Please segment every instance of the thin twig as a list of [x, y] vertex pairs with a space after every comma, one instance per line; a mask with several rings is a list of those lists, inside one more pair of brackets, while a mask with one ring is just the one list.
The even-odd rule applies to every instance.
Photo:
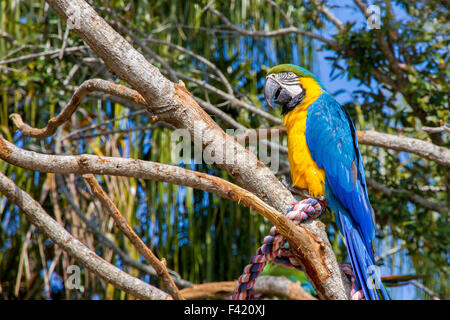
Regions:
[[314, 0], [314, 3], [318, 6], [318, 10], [324, 14], [328, 20], [332, 22], [337, 28], [338, 30], [342, 30], [344, 27], [344, 23], [333, 14], [325, 5], [320, 3], [319, 0]]
[[65, 33], [64, 34], [63, 38], [63, 42], [62, 46], [60, 50], [59, 57], [59, 58], [61, 61], [64, 55], [67, 43], [68, 37], [70, 32], [70, 28], [69, 25], [66, 25]]
[[246, 127], [241, 124], [234, 119], [226, 113], [210, 103], [199, 98], [195, 97], [194, 99], [198, 102], [200, 106], [206, 110], [207, 112], [216, 116], [233, 127], [233, 128], [246, 130]]
[[207, 59], [189, 50], [188, 50], [181, 46], [176, 45], [171, 43], [156, 39], [149, 38], [144, 41], [146, 41], [152, 43], [163, 45], [181, 52], [186, 54], [201, 62], [207, 66], [216, 73], [220, 80], [225, 86], [226, 87], [229, 94], [233, 94], [233, 89], [227, 78], [225, 76], [217, 67], [217, 66]]
[[184, 299], [170, 276], [165, 265], [157, 258], [130, 226], [117, 208], [114, 203], [107, 195], [96, 180], [95, 176], [91, 174], [83, 175], [83, 177], [89, 185], [94, 196], [101, 202], [103, 207], [106, 211], [114, 220], [119, 228], [130, 240], [138, 251], [149, 263], [156, 271], [160, 279], [161, 279], [171, 295], [176, 299]]
[[437, 294], [427, 287], [420, 283], [416, 280], [412, 280], [409, 282], [418, 288], [422, 290], [426, 293], [431, 296], [433, 300], [440, 300], [440, 298]]
[[82, 135], [74, 136], [76, 137], [71, 137], [70, 140], [89, 139], [94, 138], [100, 136], [104, 136], [114, 134], [122, 133], [126, 133], [138, 131], [143, 131], [152, 130], [158, 128], [167, 128], [171, 130], [175, 130], [173, 126], [165, 122], [161, 121], [160, 121], [151, 125], [124, 129], [120, 129], [107, 131], [93, 134]]
[[444, 124], [439, 127], [425, 127], [427, 126], [422, 127], [422, 130], [428, 133], [439, 133], [443, 132], [450, 133], [450, 127]]
[[437, 212], [444, 213], [448, 212], [448, 208], [435, 203], [415, 194], [411, 194], [411, 192], [407, 190], [401, 189], [393, 189], [379, 183], [373, 179], [366, 177], [366, 181], [368, 186], [379, 192], [380, 192], [389, 197], [391, 197], [395, 194], [401, 195], [405, 194], [407, 199], [423, 207]]
[[234, 25], [221, 13], [211, 6], [207, 9], [219, 18], [224, 23], [226, 27], [233, 30], [239, 34], [244, 36], [257, 37], [275, 37], [288, 34], [297, 34], [305, 36], [319, 40], [325, 43], [334, 48], [338, 48], [339, 46], [337, 43], [320, 35], [293, 27], [284, 28], [272, 31], [251, 31], [245, 30]]
[[50, 298], [50, 281], [48, 272], [47, 267], [47, 259], [46, 259], [42, 243], [41, 236], [40, 234], [37, 241], [38, 243], [38, 248], [42, 266], [43, 270], [44, 282], [44, 291], [47, 298]]
[[392, 255], [393, 255], [398, 252], [404, 249], [405, 248], [403, 245], [399, 245], [384, 252], [380, 255], [376, 257], [375, 258], [375, 262], [378, 262], [383, 260]]
[[[59, 186], [62, 190], [64, 194], [66, 199], [74, 210], [77, 215], [83, 222], [87, 226], [88, 230], [92, 233], [101, 244], [110, 249], [118, 255], [122, 259], [123, 263], [139, 270], [144, 273], [152, 275], [157, 276], [155, 269], [150, 265], [146, 265], [138, 261], [133, 259], [119, 247], [113, 242], [102, 232], [101, 232], [93, 221], [89, 220], [72, 198], [69, 192], [65, 186], [61, 175], [56, 174], [55, 176]], [[178, 286], [183, 287], [189, 287], [193, 284], [188, 281], [184, 280], [179, 277], [175, 271], [168, 269], [169, 274], [171, 274], [173, 280]], [[89, 195], [90, 199], [93, 198]]]
[[117, 117], [115, 118], [109, 119], [100, 123], [95, 124], [75, 130], [74, 130], [63, 138], [62, 140], [65, 140], [81, 134], [82, 133], [86, 131], [93, 130], [106, 125], [113, 122], [118, 121], [125, 119], [126, 119], [145, 113], [145, 112], [144, 108], [143, 110], [134, 111], [131, 113], [124, 116]]
[[282, 124], [282, 120], [274, 116], [269, 113], [257, 108], [254, 106], [244, 102], [240, 100], [233, 95], [228, 94], [225, 92], [205, 82], [206, 81], [196, 79], [179, 72], [176, 74], [181, 78], [185, 79], [200, 86], [201, 87], [206, 89], [214, 93], [231, 102], [231, 105], [235, 107], [241, 107], [268, 120], [269, 120], [278, 125]]
[[[10, 64], [20, 62], [27, 60], [36, 59], [36, 58], [49, 56], [60, 53], [61, 49], [57, 49], [55, 50], [47, 51], [39, 53], [32, 54], [19, 57], [7, 60], [0, 61], [0, 65], [6, 64]], [[72, 53], [88, 49], [85, 47], [87, 46], [79, 46], [77, 47], [66, 48], [64, 53]]]

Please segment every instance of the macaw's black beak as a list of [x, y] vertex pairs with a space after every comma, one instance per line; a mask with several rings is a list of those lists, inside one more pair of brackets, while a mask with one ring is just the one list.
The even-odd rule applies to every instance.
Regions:
[[266, 101], [270, 107], [274, 108], [274, 106], [272, 102], [273, 99], [276, 99], [279, 94], [281, 90], [281, 86], [274, 80], [271, 78], [266, 78], [266, 81], [264, 87], [264, 96]]
[[264, 95], [265, 99], [270, 107], [274, 107], [273, 102], [282, 106], [287, 104], [293, 98], [291, 94], [285, 89], [284, 89], [273, 79], [269, 77], [266, 80], [264, 88]]

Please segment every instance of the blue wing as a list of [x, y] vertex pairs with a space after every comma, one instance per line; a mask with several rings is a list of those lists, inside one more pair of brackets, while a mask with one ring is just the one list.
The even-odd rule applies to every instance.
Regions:
[[367, 193], [364, 170], [356, 138], [353, 124], [349, 116], [336, 100], [327, 93], [323, 93], [308, 109], [306, 124], [306, 140], [312, 157], [319, 167], [324, 169], [330, 190], [341, 204], [348, 211], [360, 230], [367, 246], [370, 247], [375, 233], [372, 211]]
[[[378, 299], [379, 295], [388, 300], [388, 295], [379, 278], [370, 274], [371, 266], [375, 265], [372, 249], [372, 242], [374, 238], [375, 232], [372, 210], [368, 197], [364, 170], [359, 150], [353, 123], [347, 112], [343, 109], [337, 101], [327, 93], [323, 93], [308, 109], [306, 124], [306, 141], [312, 157], [319, 167], [324, 169], [326, 174], [326, 183], [325, 187], [328, 203], [335, 215], [337, 223], [345, 239], [348, 252], [355, 275], [364, 292], [366, 299]], [[375, 280], [376, 286], [370, 285]], [[380, 288], [379, 292], [374, 288]]]

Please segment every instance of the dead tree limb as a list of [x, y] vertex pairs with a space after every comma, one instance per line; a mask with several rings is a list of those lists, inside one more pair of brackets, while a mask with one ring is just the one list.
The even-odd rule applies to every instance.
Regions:
[[91, 191], [100, 202], [109, 215], [113, 218], [116, 224], [119, 228], [133, 244], [138, 251], [156, 271], [159, 279], [161, 279], [168, 290], [175, 299], [183, 299], [177, 287], [171, 278], [166, 267], [153, 253], [133, 230], [117, 208], [112, 200], [110, 199], [92, 174], [87, 174], [82, 176], [91, 188]]
[[21, 189], [10, 179], [0, 172], [0, 192], [10, 201], [19, 207], [27, 217], [30, 222], [53, 241], [61, 248], [76, 259], [83, 265], [102, 279], [107, 282], [139, 299], [152, 299], [156, 300], [165, 299], [171, 299], [168, 294], [126, 273], [104, 260], [74, 237], [46, 213], [39, 203], [28, 194]]

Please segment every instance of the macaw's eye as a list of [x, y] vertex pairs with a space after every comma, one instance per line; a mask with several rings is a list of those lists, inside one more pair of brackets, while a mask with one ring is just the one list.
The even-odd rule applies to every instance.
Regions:
[[288, 72], [288, 77], [291, 78], [296, 77], [296, 74], [293, 72]]

